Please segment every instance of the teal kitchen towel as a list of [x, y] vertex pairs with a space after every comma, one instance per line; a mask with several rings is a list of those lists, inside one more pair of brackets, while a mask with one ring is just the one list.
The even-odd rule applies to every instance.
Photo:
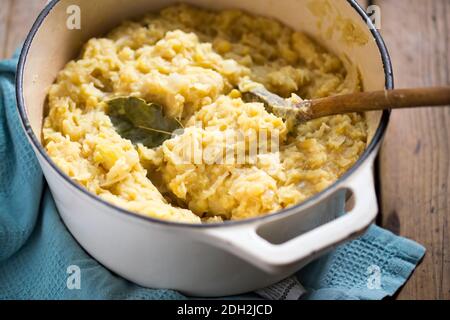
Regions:
[[[98, 263], [81, 248], [66, 229], [58, 214], [49, 190], [45, 183], [38, 163], [22, 130], [16, 107], [14, 80], [17, 61], [17, 54], [13, 59], [0, 62], [0, 299], [182, 299], [187, 298], [176, 291], [149, 289], [135, 285], [111, 272]], [[380, 299], [394, 294], [406, 281], [426, 251], [417, 243], [397, 236], [373, 225], [363, 237], [341, 246], [331, 253], [313, 262], [299, 272], [296, 276], [306, 290], [301, 299]], [[81, 275], [79, 283], [72, 277], [77, 271]], [[257, 294], [248, 294], [244, 298], [257, 298]]]

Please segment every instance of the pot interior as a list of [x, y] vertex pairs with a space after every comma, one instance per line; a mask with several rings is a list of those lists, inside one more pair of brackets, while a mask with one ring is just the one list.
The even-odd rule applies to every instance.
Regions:
[[[90, 38], [104, 34], [125, 19], [136, 18], [147, 12], [154, 11], [180, 1], [174, 0], [98, 0], [94, 1], [84, 0], [60, 0], [51, 9], [38, 28], [30, 46], [23, 72], [23, 95], [27, 115], [34, 134], [40, 140], [47, 90], [54, 81], [57, 74], [68, 61], [77, 57], [83, 44]], [[365, 21], [348, 1], [310, 0], [246, 0], [188, 0], [184, 2], [211, 9], [224, 9], [237, 8], [260, 15], [272, 17], [297, 30], [305, 32], [331, 51], [342, 57], [351, 57], [351, 62], [359, 68], [364, 90], [379, 90], [385, 88], [385, 72], [379, 48]], [[381, 112], [367, 112], [369, 135], [369, 144], [380, 123]], [[80, 7], [81, 29], [71, 30], [66, 26], [74, 5]]]

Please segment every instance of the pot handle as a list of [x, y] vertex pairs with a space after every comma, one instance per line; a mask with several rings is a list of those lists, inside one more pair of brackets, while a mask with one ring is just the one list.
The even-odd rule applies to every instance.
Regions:
[[[275, 273], [306, 258], [310, 258], [323, 251], [339, 244], [348, 239], [356, 236], [364, 231], [375, 218], [378, 212], [378, 208], [373, 176], [373, 161], [368, 160], [358, 172], [344, 180], [338, 188], [351, 190], [355, 199], [354, 207], [349, 212], [334, 220], [324, 224], [298, 236], [281, 244], [272, 244], [257, 234], [257, 229], [268, 222], [256, 223], [249, 225], [207, 229], [206, 234], [210, 237], [204, 237], [202, 241], [207, 241], [238, 256], [266, 272]], [[301, 210], [293, 214], [302, 214]]]

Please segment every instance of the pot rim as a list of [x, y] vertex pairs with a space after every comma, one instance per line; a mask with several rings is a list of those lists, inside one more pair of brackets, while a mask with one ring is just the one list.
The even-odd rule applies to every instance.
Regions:
[[[237, 226], [259, 222], [269, 221], [275, 218], [282, 218], [296, 211], [300, 211], [332, 193], [339, 185], [357, 171], [372, 153], [376, 151], [382, 140], [389, 122], [390, 114], [390, 110], [383, 111], [380, 123], [371, 142], [355, 164], [340, 178], [327, 188], [298, 204], [280, 211], [263, 216], [236, 221], [225, 221], [220, 223], [204, 224], [193, 224], [176, 222], [158, 219], [146, 216], [124, 209], [102, 199], [76, 183], [60, 169], [56, 165], [47, 153], [33, 131], [26, 112], [23, 94], [23, 81], [24, 69], [30, 47], [36, 34], [44, 21], [53, 8], [61, 1], [59, 0], [52, 0], [45, 7], [37, 18], [27, 36], [21, 51], [17, 68], [16, 81], [16, 93], [17, 107], [23, 127], [29, 139], [34, 147], [56, 173], [61, 176], [70, 185], [92, 199], [101, 203], [114, 211], [132, 218], [136, 218], [146, 222], [155, 223], [162, 226], [173, 227], [186, 227], [196, 229], [223, 228]], [[375, 40], [381, 56], [385, 75], [385, 85], [386, 89], [393, 89], [394, 83], [391, 59], [384, 41], [365, 11], [355, 0], [346, 0], [367, 24]]]

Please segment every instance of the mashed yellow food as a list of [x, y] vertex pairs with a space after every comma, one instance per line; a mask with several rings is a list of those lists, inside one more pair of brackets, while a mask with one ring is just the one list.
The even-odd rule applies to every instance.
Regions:
[[[306, 99], [360, 91], [358, 73], [344, 61], [325, 51], [303, 33], [294, 31], [276, 21], [236, 11], [211, 12], [183, 5], [177, 5], [147, 16], [139, 22], [125, 22], [104, 38], [95, 38], [88, 41], [78, 59], [67, 64], [48, 93], [49, 113], [44, 122], [43, 139], [48, 154], [67, 175], [96, 195], [123, 208], [148, 216], [172, 221], [194, 223], [244, 219], [267, 214], [298, 203], [329, 186], [353, 165], [365, 148], [367, 135], [364, 117], [358, 114], [332, 116], [302, 124], [293, 132], [288, 132], [284, 121], [265, 110], [262, 104], [244, 102], [238, 89], [242, 81], [262, 83], [268, 89], [285, 97], [295, 94]], [[151, 149], [122, 138], [116, 131], [107, 113], [109, 99], [131, 95], [163, 105], [166, 115], [180, 119], [185, 128], [183, 133], [165, 141], [161, 146]], [[262, 132], [268, 132], [269, 140], [276, 136], [279, 148], [272, 149], [272, 142], [266, 144], [266, 148], [250, 158], [251, 142], [258, 140]], [[191, 152], [200, 150], [200, 160], [185, 156], [182, 146], [188, 145]], [[229, 155], [224, 162], [215, 161], [225, 154]]]

